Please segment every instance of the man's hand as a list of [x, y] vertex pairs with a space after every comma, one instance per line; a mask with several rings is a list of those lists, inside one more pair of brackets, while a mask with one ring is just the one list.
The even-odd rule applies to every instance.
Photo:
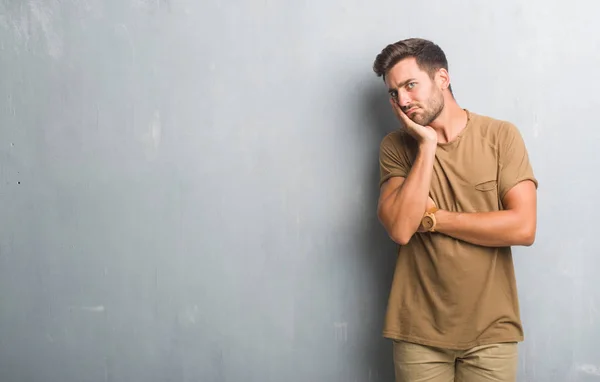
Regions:
[[435, 203], [431, 197], [428, 197], [428, 199], [426, 207], [426, 211], [428, 211], [432, 209], [437, 207]]
[[397, 101], [390, 97], [390, 103], [396, 116], [402, 123], [405, 127], [406, 131], [421, 144], [430, 144], [437, 145], [437, 133], [432, 127], [428, 126], [423, 126], [415, 122], [408, 117], [402, 110]]

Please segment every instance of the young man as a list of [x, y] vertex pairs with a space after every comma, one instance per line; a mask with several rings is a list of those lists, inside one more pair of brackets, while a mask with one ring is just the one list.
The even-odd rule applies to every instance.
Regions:
[[397, 381], [465, 382], [516, 381], [517, 343], [524, 339], [510, 246], [533, 244], [536, 231], [536, 199], [537, 185], [522, 137], [514, 124], [474, 113], [459, 106], [453, 96], [445, 53], [435, 44], [424, 39], [407, 39], [387, 46], [377, 57], [374, 64], [374, 72], [383, 78], [389, 92], [391, 107], [404, 127], [387, 135], [380, 145], [380, 196], [377, 215], [391, 238], [400, 245], [384, 328], [384, 336], [394, 340], [394, 362]]

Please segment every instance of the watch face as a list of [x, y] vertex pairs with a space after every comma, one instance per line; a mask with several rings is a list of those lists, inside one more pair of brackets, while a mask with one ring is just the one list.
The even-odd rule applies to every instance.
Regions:
[[422, 220], [422, 224], [425, 229], [429, 230], [433, 227], [434, 223], [433, 219], [429, 216], [424, 216]]

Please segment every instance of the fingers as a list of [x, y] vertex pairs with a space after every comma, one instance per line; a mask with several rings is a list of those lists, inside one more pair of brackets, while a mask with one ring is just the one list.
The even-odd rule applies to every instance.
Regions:
[[390, 102], [393, 108], [398, 111], [401, 111], [401, 108], [397, 101], [393, 98], [390, 97]]
[[390, 104], [391, 104], [394, 111], [398, 118], [406, 125], [408, 123], [408, 118], [407, 116], [397, 102], [392, 98], [390, 98]]
[[437, 206], [433, 199], [430, 197], [428, 197], [428, 201], [426, 207], [426, 211], [428, 211], [434, 208], [437, 208]]

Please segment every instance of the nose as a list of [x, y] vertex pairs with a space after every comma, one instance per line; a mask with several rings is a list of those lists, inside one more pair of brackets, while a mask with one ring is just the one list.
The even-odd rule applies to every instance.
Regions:
[[406, 91], [399, 91], [398, 94], [398, 102], [400, 107], [404, 109], [405, 107], [409, 106], [412, 101]]

